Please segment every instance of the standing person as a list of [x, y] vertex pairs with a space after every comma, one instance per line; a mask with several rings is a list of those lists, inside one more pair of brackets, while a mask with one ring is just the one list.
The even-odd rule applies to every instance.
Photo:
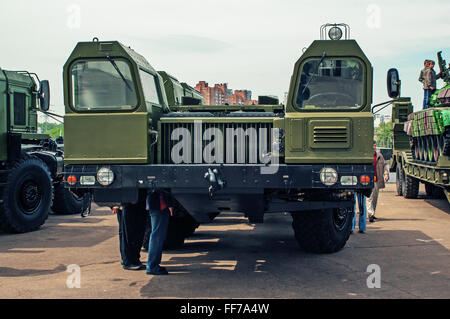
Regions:
[[418, 80], [420, 83], [421, 81], [422, 85], [425, 79], [425, 73], [427, 69], [429, 64], [429, 60], [427, 59], [425, 60], [424, 61], [424, 67], [420, 72]]
[[173, 214], [173, 204], [170, 195], [162, 191], [156, 190], [147, 195], [147, 205], [146, 207], [149, 211], [151, 222], [151, 231], [148, 249], [148, 260], [146, 269], [146, 273], [150, 275], [167, 275], [168, 273], [166, 269], [160, 266], [164, 242], [166, 238], [169, 221], [169, 217]]
[[431, 96], [436, 90], [436, 74], [433, 68], [434, 68], [435, 62], [431, 60], [430, 60], [427, 68], [424, 73], [424, 82], [423, 80], [424, 96], [423, 109], [425, 109], [429, 107], [430, 100]]
[[[352, 224], [352, 234], [356, 226], [356, 216], [359, 215], [358, 228], [359, 226], [359, 233], [364, 233], [366, 230], [366, 220], [367, 216], [366, 203], [366, 198], [363, 194], [359, 193], [355, 193], [355, 197], [354, 214]], [[357, 202], [359, 209], [359, 213], [357, 213], [356, 206]]]
[[119, 226], [119, 241], [122, 264], [123, 269], [128, 270], [142, 270], [146, 269], [145, 265], [140, 262], [140, 251], [141, 249], [145, 231], [145, 222], [146, 218], [145, 203], [144, 199], [137, 202], [139, 203], [125, 203], [121, 206], [114, 206], [111, 211], [117, 215]]
[[369, 217], [369, 221], [373, 222], [377, 219], [375, 216], [375, 212], [377, 204], [379, 192], [379, 189], [385, 188], [385, 184], [389, 179], [389, 175], [388, 166], [384, 159], [383, 155], [376, 149], [376, 140], [373, 143], [375, 166], [375, 174], [374, 187], [372, 191], [371, 195], [368, 199], [367, 204], [367, 210]]

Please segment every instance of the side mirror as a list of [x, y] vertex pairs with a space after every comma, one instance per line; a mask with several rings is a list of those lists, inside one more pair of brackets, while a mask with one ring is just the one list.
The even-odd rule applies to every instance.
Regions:
[[393, 68], [392, 68], [388, 70], [387, 77], [387, 86], [388, 96], [391, 98], [397, 98], [400, 96], [401, 82], [399, 78], [399, 73], [397, 69]]
[[49, 81], [47, 80], [42, 80], [44, 81], [40, 81], [39, 95], [40, 109], [43, 111], [48, 111], [50, 106], [50, 90]]

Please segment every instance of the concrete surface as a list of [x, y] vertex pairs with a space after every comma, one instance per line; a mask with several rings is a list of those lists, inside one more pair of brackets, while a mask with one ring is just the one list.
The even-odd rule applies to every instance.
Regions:
[[[293, 236], [290, 214], [266, 214], [265, 224], [249, 225], [241, 215], [230, 213], [221, 215], [211, 224], [201, 226], [182, 249], [164, 252], [163, 263], [170, 272], [169, 276], [147, 276], [144, 271], [136, 272], [122, 270], [119, 259], [117, 219], [108, 209], [96, 207], [93, 216], [83, 219], [79, 216], [50, 216], [46, 224], [39, 230], [31, 233], [15, 235], [0, 233], [0, 298], [287, 298], [450, 298], [450, 207], [446, 201], [426, 199], [422, 185], [419, 199], [408, 200], [395, 195], [395, 184], [390, 184], [380, 193], [377, 222], [369, 223], [366, 234], [353, 233], [344, 249], [335, 254], [317, 255], [304, 252], [298, 246]], [[368, 288], [367, 282], [373, 274], [367, 271], [372, 264], [379, 265], [381, 288]], [[76, 272], [67, 272], [69, 265], [78, 265], [81, 288], [68, 288], [67, 281], [73, 285]], [[141, 260], [145, 262], [148, 254], [142, 253]]]

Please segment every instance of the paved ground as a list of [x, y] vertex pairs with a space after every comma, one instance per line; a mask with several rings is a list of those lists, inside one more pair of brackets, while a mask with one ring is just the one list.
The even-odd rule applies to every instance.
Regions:
[[[379, 221], [368, 225], [367, 234], [354, 233], [342, 251], [329, 255], [318, 255], [306, 253], [299, 249], [294, 239], [289, 215], [267, 215], [265, 225], [250, 225], [238, 214], [220, 215], [213, 224], [201, 226], [182, 249], [164, 253], [163, 261], [172, 275], [160, 277], [149, 276], [142, 272], [125, 271], [121, 269], [118, 252], [117, 221], [105, 208], [97, 208], [91, 217], [84, 219], [78, 216], [51, 216], [41, 230], [31, 233], [15, 235], [0, 233], [0, 298], [289, 298], [450, 298], [450, 207], [445, 200], [427, 200], [422, 187], [420, 199], [410, 200], [395, 196], [393, 183], [380, 193], [378, 213]], [[380, 288], [367, 288], [368, 277], [375, 275], [367, 271], [367, 266], [377, 264], [381, 273]], [[76, 274], [65, 271], [69, 265], [79, 265], [81, 288], [68, 289], [67, 282], [76, 283], [71, 276]], [[147, 254], [143, 252], [141, 260], [146, 261]]]

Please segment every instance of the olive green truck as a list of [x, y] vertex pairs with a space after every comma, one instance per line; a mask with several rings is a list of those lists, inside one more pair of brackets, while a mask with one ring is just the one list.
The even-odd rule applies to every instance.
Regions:
[[35, 230], [45, 223], [51, 208], [56, 213], [66, 214], [80, 213], [88, 208], [88, 196], [78, 197], [67, 189], [62, 182], [63, 178], [63, 144], [58, 144], [46, 134], [38, 134], [38, 111], [47, 112], [49, 108], [50, 98], [50, 90], [48, 81], [39, 81], [37, 74], [24, 71], [8, 71], [0, 68], [0, 229], [7, 232], [20, 233]]
[[439, 51], [437, 56], [440, 78], [444, 81], [444, 86], [436, 91], [430, 98], [430, 107], [424, 110], [413, 112], [413, 106], [409, 97], [400, 97], [400, 81], [398, 72], [395, 68], [388, 71], [388, 95], [393, 98], [392, 105], [393, 132], [392, 136], [393, 154], [390, 165], [390, 170], [396, 173], [397, 194], [404, 197], [413, 199], [418, 197], [420, 183], [424, 184], [427, 195], [439, 199], [443, 194], [450, 203], [450, 80], [449, 69]]
[[290, 212], [293, 219], [292, 224], [296, 239], [305, 250], [320, 253], [330, 253], [340, 250], [349, 238], [354, 210], [354, 193], [359, 192], [369, 195], [373, 186], [374, 169], [373, 160], [372, 65], [355, 40], [349, 39], [348, 25], [326, 25], [321, 27], [321, 39], [313, 42], [303, 53], [294, 66], [286, 105], [203, 105], [197, 91], [188, 100], [179, 85], [174, 86], [176, 79], [154, 69], [144, 57], [118, 42], [95, 41], [78, 43], [64, 66], [65, 134], [65, 186], [75, 191], [91, 193], [94, 202], [102, 204], [135, 202], [152, 189], [161, 189], [172, 194], [178, 205], [170, 224], [167, 240], [174, 246], [180, 245], [199, 223], [209, 222], [222, 211], [241, 212], [253, 223], [263, 222], [265, 213]]

